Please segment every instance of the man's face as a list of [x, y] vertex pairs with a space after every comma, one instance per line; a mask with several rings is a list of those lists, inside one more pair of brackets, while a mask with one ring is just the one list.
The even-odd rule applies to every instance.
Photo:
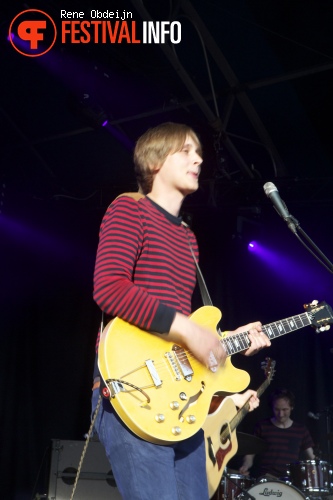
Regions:
[[190, 136], [187, 136], [184, 144], [181, 150], [169, 155], [168, 156], [156, 175], [167, 190], [177, 190], [185, 196], [196, 191], [199, 185], [198, 183], [202, 159], [197, 151], [198, 146]]
[[281, 398], [274, 401], [273, 406], [272, 404], [273, 413], [277, 422], [283, 424], [289, 420], [291, 412], [293, 409], [293, 407], [291, 407], [288, 399]]

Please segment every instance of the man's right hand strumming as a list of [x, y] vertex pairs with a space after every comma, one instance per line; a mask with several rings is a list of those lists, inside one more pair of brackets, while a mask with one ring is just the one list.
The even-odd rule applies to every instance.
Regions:
[[168, 335], [168, 340], [183, 345], [205, 366], [213, 371], [217, 371], [218, 367], [223, 365], [226, 359], [227, 355], [225, 350], [217, 335], [209, 329], [197, 324], [184, 315], [177, 312]]

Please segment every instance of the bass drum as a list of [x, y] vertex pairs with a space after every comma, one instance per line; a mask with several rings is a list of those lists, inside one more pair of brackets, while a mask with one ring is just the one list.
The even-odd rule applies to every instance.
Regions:
[[[263, 497], [276, 498], [288, 500], [301, 500], [306, 499], [305, 495], [299, 490], [295, 487], [287, 484], [281, 481], [267, 481], [258, 483], [253, 486], [246, 491], [257, 500], [261, 500]], [[238, 497], [242, 499], [242, 496]]]

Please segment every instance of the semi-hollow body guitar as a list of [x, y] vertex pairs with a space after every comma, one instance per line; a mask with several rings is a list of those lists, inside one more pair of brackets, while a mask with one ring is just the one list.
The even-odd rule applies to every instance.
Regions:
[[[118, 318], [108, 323], [101, 335], [98, 354], [98, 363], [101, 375], [108, 390], [111, 403], [122, 420], [136, 435], [148, 441], [160, 444], [170, 444], [190, 437], [202, 428], [208, 414], [213, 395], [218, 392], [236, 393], [243, 390], [248, 386], [250, 378], [247, 372], [234, 367], [231, 362], [230, 356], [248, 348], [250, 344], [248, 333], [244, 332], [221, 338], [216, 328], [222, 316], [220, 310], [212, 306], [204, 306], [195, 311], [189, 318], [195, 322], [212, 330], [218, 336], [228, 355], [225, 364], [214, 373], [197, 361], [191, 353], [182, 347], [138, 328]], [[262, 326], [263, 331], [271, 340], [309, 325], [322, 329], [329, 328], [333, 318], [331, 309], [325, 302], [306, 304], [304, 313]]]

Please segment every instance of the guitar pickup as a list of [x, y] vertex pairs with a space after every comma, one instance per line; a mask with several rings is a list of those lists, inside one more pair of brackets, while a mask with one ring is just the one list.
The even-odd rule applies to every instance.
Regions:
[[190, 381], [192, 380], [193, 373], [194, 373], [184, 348], [181, 347], [177, 345], [173, 345], [172, 349], [177, 359], [178, 365], [180, 369], [185, 380]]
[[145, 363], [152, 379], [155, 386], [156, 387], [160, 387], [162, 384], [162, 382], [160, 378], [159, 377], [154, 365], [153, 361], [149, 359], [150, 360], [146, 360]]

